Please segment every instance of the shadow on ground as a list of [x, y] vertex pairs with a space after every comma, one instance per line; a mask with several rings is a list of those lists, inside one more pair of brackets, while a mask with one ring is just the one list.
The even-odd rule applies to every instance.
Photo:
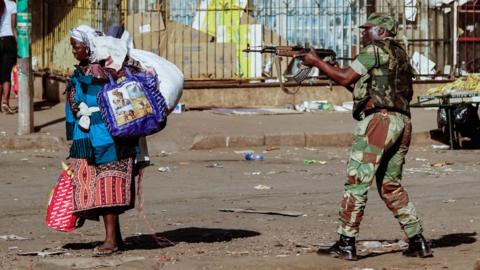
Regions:
[[[460, 233], [444, 235], [437, 239], [431, 239], [430, 242], [433, 249], [442, 248], [454, 247], [466, 244], [472, 244], [477, 241], [475, 237], [477, 235], [476, 231], [471, 233]], [[405, 249], [397, 248], [395, 249], [384, 249], [386, 250], [378, 249], [363, 252], [359, 252], [358, 256], [358, 260], [394, 253], [400, 253]], [[395, 243], [399, 240], [367, 240], [370, 241], [375, 241], [382, 242]], [[328, 254], [327, 249], [322, 248], [317, 252], [321, 255]], [[366, 239], [361, 241], [367, 241]], [[358, 249], [358, 243], [357, 245], [357, 251]]]
[[460, 233], [444, 235], [438, 239], [433, 239], [431, 242], [433, 248], [453, 247], [465, 244], [471, 244], [477, 241], [475, 237], [477, 235], [476, 231], [471, 233]]
[[[201, 228], [193, 227], [184, 228], [152, 234], [148, 234], [128, 237], [124, 239], [126, 245], [125, 250], [142, 250], [159, 249], [171, 246], [181, 242], [190, 243], [204, 243], [227, 242], [237, 238], [244, 238], [258, 236], [261, 234], [255, 231], [236, 229]], [[63, 248], [75, 250], [86, 249], [91, 249], [102, 242], [90, 242], [88, 243], [70, 243], [63, 246]]]
[[67, 119], [64, 117], [62, 117], [48, 122], [40, 125], [35, 126], [34, 129], [35, 132], [40, 132], [42, 128], [48, 127], [48, 126], [56, 124], [62, 122], [63, 122]]
[[41, 111], [50, 109], [54, 106], [60, 102], [58, 101], [52, 101], [46, 100], [43, 100], [39, 101], [35, 101], [33, 105], [34, 112], [35, 111]]

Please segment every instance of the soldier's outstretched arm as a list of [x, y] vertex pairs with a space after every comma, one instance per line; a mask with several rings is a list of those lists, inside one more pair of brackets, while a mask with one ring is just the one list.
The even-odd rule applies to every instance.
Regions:
[[314, 49], [311, 49], [307, 54], [303, 54], [296, 56], [302, 58], [302, 64], [312, 67], [315, 66], [331, 79], [337, 83], [341, 85], [347, 87], [350, 91], [349, 87], [354, 84], [360, 79], [361, 75], [357, 73], [350, 67], [345, 68], [341, 68], [337, 66], [333, 66], [319, 58]]

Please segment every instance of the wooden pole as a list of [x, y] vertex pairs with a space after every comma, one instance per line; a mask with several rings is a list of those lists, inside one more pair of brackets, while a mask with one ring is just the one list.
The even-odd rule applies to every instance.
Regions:
[[18, 82], [19, 86], [18, 91], [19, 106], [18, 115], [18, 126], [17, 135], [25, 135], [33, 132], [33, 80], [31, 66], [31, 50], [30, 46], [31, 36], [31, 14], [29, 8], [29, 0], [17, 0], [17, 33], [18, 55]]

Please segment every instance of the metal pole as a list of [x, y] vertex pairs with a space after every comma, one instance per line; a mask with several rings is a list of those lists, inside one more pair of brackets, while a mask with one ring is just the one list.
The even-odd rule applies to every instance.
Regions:
[[31, 30], [31, 14], [29, 10], [29, 0], [19, 0], [17, 3], [17, 33], [18, 55], [18, 80], [19, 84], [18, 95], [19, 102], [18, 121], [18, 126], [17, 135], [25, 135], [33, 132], [33, 84], [31, 68], [30, 40]]

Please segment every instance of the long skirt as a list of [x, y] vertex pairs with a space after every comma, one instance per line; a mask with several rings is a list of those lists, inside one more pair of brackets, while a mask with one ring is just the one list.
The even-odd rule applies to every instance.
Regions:
[[74, 200], [73, 213], [78, 216], [86, 219], [99, 220], [99, 217], [108, 214], [120, 214], [134, 207], [135, 197], [135, 192], [134, 177], [132, 172], [133, 162], [133, 158], [128, 158], [121, 160], [99, 165], [89, 165], [86, 159], [73, 159], [70, 169], [73, 173], [73, 194]]

